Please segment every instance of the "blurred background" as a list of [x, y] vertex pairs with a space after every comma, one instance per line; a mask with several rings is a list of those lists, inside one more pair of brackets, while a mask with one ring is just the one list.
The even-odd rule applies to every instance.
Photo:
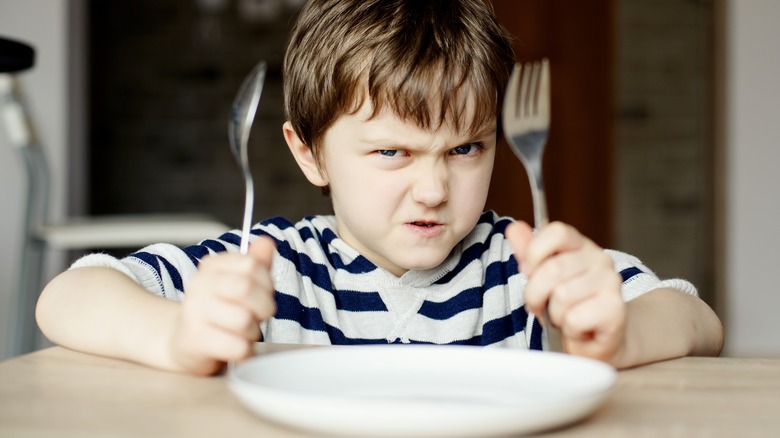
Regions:
[[[773, 83], [780, 74], [780, 61], [773, 46], [779, 35], [780, 2], [772, 0], [590, 0], [492, 0], [499, 19], [515, 37], [516, 56], [522, 61], [548, 56], [552, 65], [553, 125], [544, 163], [551, 218], [572, 223], [601, 245], [633, 253], [661, 276], [690, 279], [727, 326], [726, 356], [780, 355], [780, 320], [774, 317], [780, 301], [773, 278], [780, 238], [774, 226], [780, 216], [771, 191], [780, 181], [772, 166], [780, 157], [774, 126], [780, 111], [780, 88]], [[287, 32], [303, 0], [137, 0], [132, 2], [21, 0], [0, 0], [0, 36], [27, 42], [36, 49], [36, 66], [19, 77], [42, 142], [54, 172], [52, 216], [182, 212], [209, 214], [233, 227], [239, 226], [244, 202], [241, 177], [228, 148], [226, 128], [230, 103], [245, 75], [261, 57], [269, 63], [269, 72], [250, 141], [250, 153], [256, 188], [255, 219], [278, 215], [295, 219], [311, 214], [330, 213], [329, 202], [303, 178], [280, 136], [283, 117], [280, 69]], [[0, 360], [8, 355], [26, 184], [21, 161], [0, 124], [1, 217], [0, 308]], [[532, 218], [526, 175], [510, 151], [501, 145], [488, 208], [528, 221]], [[78, 253], [49, 253], [44, 282], [66, 267]]]

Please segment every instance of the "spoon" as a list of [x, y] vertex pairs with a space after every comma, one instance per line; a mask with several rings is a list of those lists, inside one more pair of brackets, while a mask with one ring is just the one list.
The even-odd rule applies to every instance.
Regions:
[[242, 172], [245, 184], [245, 203], [240, 246], [240, 254], [247, 254], [252, 217], [254, 197], [253, 179], [249, 165], [248, 154], [248, 140], [262, 91], [266, 73], [266, 61], [259, 61], [243, 82], [232, 104], [231, 116], [228, 125], [228, 133], [231, 150]]

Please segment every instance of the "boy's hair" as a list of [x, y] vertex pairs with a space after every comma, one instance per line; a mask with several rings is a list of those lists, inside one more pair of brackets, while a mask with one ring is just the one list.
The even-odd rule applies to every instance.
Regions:
[[[284, 94], [286, 116], [299, 138], [313, 151], [315, 159], [319, 160], [321, 140], [328, 128], [342, 115], [356, 112], [368, 96], [372, 100], [374, 117], [387, 106], [396, 115], [425, 129], [433, 129], [450, 122], [456, 129], [474, 133], [495, 119], [501, 108], [504, 90], [514, 61], [509, 34], [497, 21], [487, 0], [310, 0], [303, 8], [291, 32], [283, 66]], [[472, 100], [473, 111], [466, 116], [468, 98]]]

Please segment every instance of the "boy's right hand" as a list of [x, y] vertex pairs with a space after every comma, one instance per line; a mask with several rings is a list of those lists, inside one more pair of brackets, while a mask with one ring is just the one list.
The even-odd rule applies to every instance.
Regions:
[[206, 375], [212, 374], [220, 370], [225, 362], [245, 359], [253, 354], [253, 345], [260, 337], [259, 323], [275, 314], [274, 286], [270, 274], [275, 245], [274, 241], [267, 237], [259, 237], [250, 246], [248, 255], [225, 253], [205, 257], [201, 260], [198, 271], [185, 292], [186, 296], [179, 310], [170, 340], [169, 350], [173, 366], [183, 371]]

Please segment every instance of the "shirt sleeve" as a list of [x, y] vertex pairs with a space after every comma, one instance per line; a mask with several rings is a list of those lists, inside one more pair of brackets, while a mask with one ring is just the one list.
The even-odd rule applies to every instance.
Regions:
[[111, 268], [121, 272], [145, 289], [154, 294], [173, 301], [182, 301], [184, 297], [184, 292], [192, 278], [197, 271], [198, 264], [204, 256], [215, 253], [229, 251], [237, 251], [237, 241], [241, 239], [233, 232], [223, 234], [217, 239], [207, 239], [196, 245], [180, 248], [174, 245], [161, 243], [148, 246], [123, 258], [119, 259], [110, 255], [98, 253], [87, 255], [77, 260], [71, 265], [70, 269], [86, 267], [102, 267]]
[[629, 301], [650, 291], [661, 288], [672, 288], [694, 296], [698, 296], [698, 292], [695, 286], [686, 280], [680, 279], [668, 279], [662, 280], [652, 271], [643, 264], [638, 258], [622, 252], [613, 250], [605, 250], [606, 253], [612, 257], [615, 264], [616, 271], [620, 274], [623, 280], [621, 291], [624, 301]]

